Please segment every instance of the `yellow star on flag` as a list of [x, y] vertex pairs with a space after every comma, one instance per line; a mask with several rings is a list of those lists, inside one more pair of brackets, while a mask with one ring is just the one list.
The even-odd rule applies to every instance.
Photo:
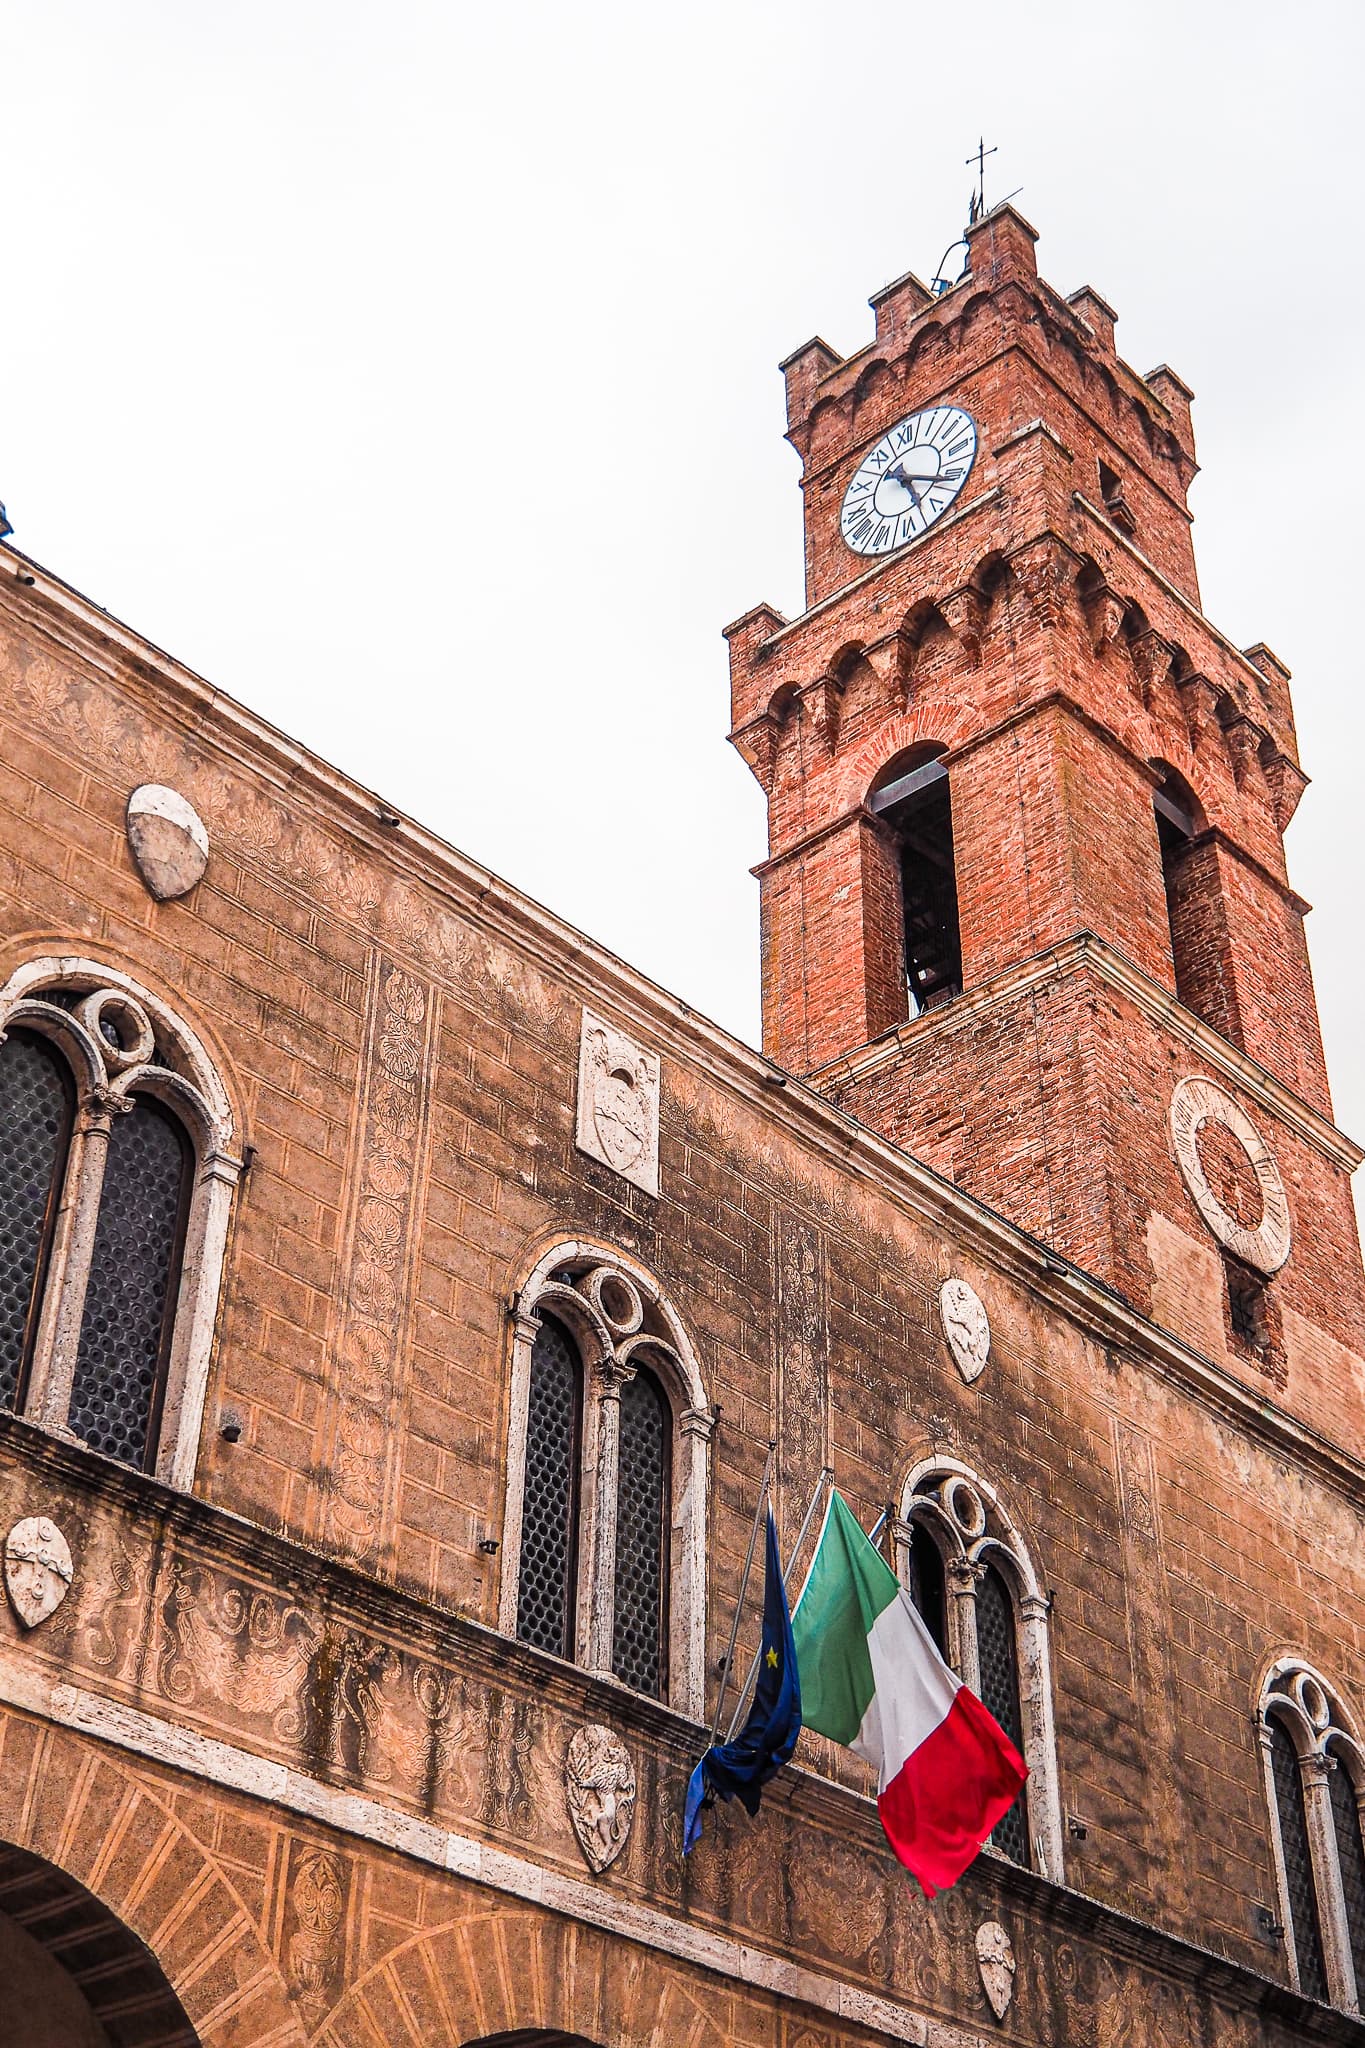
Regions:
[[779, 1662], [778, 1654], [775, 1648], [770, 1647], [767, 1653], [766, 1661], [769, 1666], [774, 1669], [778, 1668]]

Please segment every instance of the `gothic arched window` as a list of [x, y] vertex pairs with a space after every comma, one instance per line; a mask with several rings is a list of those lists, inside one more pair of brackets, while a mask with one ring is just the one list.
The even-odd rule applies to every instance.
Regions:
[[1283, 1659], [1273, 1666], [1262, 1691], [1258, 1715], [1263, 1754], [1273, 1857], [1290, 1982], [1304, 1994], [1356, 2011], [1365, 1986], [1365, 1750], [1338, 1697], [1319, 1674], [1297, 1659]]
[[577, 1564], [582, 1408], [582, 1365], [571, 1336], [560, 1322], [543, 1314], [532, 1345], [526, 1434], [521, 1555], [516, 1632], [520, 1639], [564, 1658], [572, 1655]]
[[1024, 1542], [991, 1486], [954, 1459], [932, 1459], [913, 1471], [903, 1494], [895, 1538], [899, 1575], [948, 1662], [981, 1698], [1024, 1757], [1031, 1773], [1024, 1792], [992, 1832], [991, 1845], [1009, 1858], [1060, 1882], [1063, 1876], [1062, 1832], [1055, 1763], [1046, 1600]]
[[506, 1633], [596, 1670], [687, 1712], [700, 1713], [703, 1699], [704, 1527], [707, 1446], [713, 1421], [687, 1337], [646, 1271], [606, 1249], [572, 1242], [542, 1258], [518, 1296], [514, 1327], [511, 1412], [500, 1625]]
[[948, 773], [939, 757], [942, 748], [920, 748], [889, 765], [868, 798], [868, 807], [892, 839], [899, 871], [905, 978], [910, 1014], [916, 1016], [962, 993], [963, 973], [953, 841], [952, 812]]
[[124, 976], [93, 962], [63, 958], [26, 963], [0, 992], [0, 1403], [121, 1461], [184, 1487], [193, 1477], [230, 1197], [241, 1163], [231, 1154], [232, 1118], [225, 1093], [197, 1038], [160, 1003]]

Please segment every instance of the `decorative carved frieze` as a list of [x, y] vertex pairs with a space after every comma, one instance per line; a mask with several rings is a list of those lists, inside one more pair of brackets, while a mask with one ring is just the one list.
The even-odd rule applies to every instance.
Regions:
[[980, 1298], [967, 1282], [957, 1277], [950, 1277], [942, 1283], [939, 1293], [940, 1319], [949, 1350], [965, 1381], [969, 1384], [979, 1377], [988, 1360], [991, 1337], [987, 1313]]
[[603, 1724], [587, 1724], [576, 1731], [569, 1743], [564, 1772], [565, 1801], [573, 1831], [587, 1863], [593, 1871], [599, 1874], [617, 1859], [629, 1838], [636, 1802], [636, 1776], [631, 1756], [621, 1738]]
[[4, 1575], [9, 1598], [23, 1627], [31, 1630], [50, 1617], [65, 1598], [73, 1579], [73, 1562], [68, 1542], [55, 1522], [44, 1516], [23, 1517], [11, 1527], [5, 1542]]
[[[1170, 1107], [1170, 1125], [1176, 1160], [1192, 1200], [1210, 1231], [1234, 1256], [1270, 1276], [1286, 1262], [1291, 1248], [1291, 1221], [1286, 1191], [1275, 1157], [1247, 1115], [1230, 1095], [1202, 1076], [1186, 1076], [1177, 1083]], [[1219, 1123], [1245, 1152], [1259, 1186], [1263, 1207], [1260, 1219], [1254, 1226], [1242, 1222], [1223, 1205], [1211, 1186], [1199, 1151], [1198, 1134], [1205, 1122]]]
[[126, 833], [134, 864], [149, 893], [159, 902], [182, 897], [197, 885], [207, 867], [209, 848], [208, 833], [195, 808], [179, 791], [163, 784], [143, 784], [133, 790], [127, 802]]
[[659, 1194], [658, 1166], [660, 1058], [585, 1008], [582, 1014], [577, 1104], [576, 1144], [581, 1151], [604, 1164], [649, 1195]]

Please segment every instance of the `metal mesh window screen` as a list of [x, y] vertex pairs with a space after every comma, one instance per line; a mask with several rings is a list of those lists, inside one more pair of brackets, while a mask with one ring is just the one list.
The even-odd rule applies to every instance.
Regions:
[[545, 1315], [532, 1348], [518, 1592], [517, 1637], [561, 1657], [572, 1657], [582, 1389], [582, 1367], [574, 1344], [562, 1325]]
[[1355, 1789], [1343, 1763], [1338, 1759], [1329, 1779], [1331, 1802], [1351, 1948], [1355, 1972], [1358, 2001], [1365, 2002], [1365, 1846], [1362, 1842], [1361, 1819]]
[[178, 1271], [189, 1177], [188, 1146], [179, 1124], [151, 1098], [136, 1097], [131, 1111], [113, 1118], [69, 1412], [70, 1427], [88, 1445], [139, 1468], [149, 1462]]
[[1300, 1988], [1308, 1995], [1325, 2001], [1327, 1997], [1325, 1966], [1307, 1828], [1301, 1773], [1293, 1741], [1278, 1718], [1270, 1721], [1272, 1767], [1291, 1919], [1298, 1962]]
[[911, 1599], [924, 1622], [940, 1653], [946, 1660], [948, 1655], [945, 1622], [946, 1590], [944, 1565], [937, 1546], [927, 1529], [917, 1522], [913, 1526], [909, 1554], [909, 1590]]
[[[974, 1598], [982, 1697], [984, 1704], [1022, 1755], [1023, 1743], [1013, 1601], [1001, 1575], [994, 1567], [987, 1566]], [[1027, 1867], [1030, 1863], [1025, 1804], [1022, 1795], [993, 1829], [991, 1842], [1012, 1860]]]
[[40, 1038], [16, 1031], [0, 1047], [0, 1408], [16, 1405], [36, 1322], [38, 1301], [57, 1206], [71, 1120], [71, 1085], [60, 1057]]
[[665, 1688], [667, 1570], [666, 1557], [669, 1444], [669, 1412], [662, 1391], [648, 1374], [641, 1372], [623, 1389], [621, 1401], [613, 1647], [613, 1670], [620, 1679], [643, 1693], [662, 1698]]

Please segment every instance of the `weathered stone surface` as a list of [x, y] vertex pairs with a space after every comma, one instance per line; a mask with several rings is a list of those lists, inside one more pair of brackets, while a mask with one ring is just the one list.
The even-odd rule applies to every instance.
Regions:
[[188, 894], [202, 878], [208, 865], [209, 841], [205, 826], [191, 803], [175, 789], [159, 784], [143, 784], [134, 789], [128, 800], [126, 819], [127, 838], [135, 865], [150, 893], [159, 901], [172, 900]]

